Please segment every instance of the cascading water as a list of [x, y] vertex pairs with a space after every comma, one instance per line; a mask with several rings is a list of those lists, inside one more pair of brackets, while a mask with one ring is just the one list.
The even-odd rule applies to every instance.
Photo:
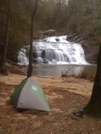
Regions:
[[18, 64], [23, 65], [28, 65], [29, 63], [29, 61], [27, 57], [26, 56], [26, 50], [25, 49], [21, 49], [21, 51], [19, 51], [18, 56]]
[[[77, 43], [70, 42], [66, 40], [67, 36], [63, 36], [57, 37], [58, 36], [54, 36], [52, 37], [45, 38], [43, 39], [39, 39], [39, 41], [35, 42], [33, 42], [33, 61], [34, 63], [37, 62], [41, 64], [46, 64], [44, 63], [51, 64], [88, 64], [85, 59], [84, 51], [81, 45]], [[23, 62], [22, 60], [21, 62], [22, 59], [25, 60], [25, 63], [24, 61], [25, 64], [27, 58], [23, 59], [25, 58], [20, 58], [21, 57], [21, 53], [19, 53], [19, 57], [20, 62], [19, 63]], [[28, 65], [28, 60], [27, 63]]]

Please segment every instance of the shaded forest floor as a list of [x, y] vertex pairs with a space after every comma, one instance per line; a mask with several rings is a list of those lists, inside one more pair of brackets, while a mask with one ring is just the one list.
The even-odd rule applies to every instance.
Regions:
[[0, 75], [0, 134], [101, 134], [101, 119], [90, 117], [88, 115], [84, 115], [84, 118], [80, 118], [73, 115], [73, 112], [78, 111], [84, 107], [88, 102], [90, 98], [91, 92], [92, 92], [93, 82], [86, 80], [73, 77], [65, 77], [67, 78], [61, 77], [42, 77], [36, 76], [34, 77], [40, 84], [43, 88], [44, 91], [51, 110], [49, 113], [40, 111], [38, 110], [28, 110], [18, 113], [17, 112], [10, 99], [10, 95], [11, 95], [15, 88], [26, 76], [17, 74], [12, 74], [10, 72], [8, 76], [4, 76]]

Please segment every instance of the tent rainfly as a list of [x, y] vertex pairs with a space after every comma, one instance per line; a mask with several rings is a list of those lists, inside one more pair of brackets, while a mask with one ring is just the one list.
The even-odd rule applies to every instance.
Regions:
[[50, 109], [46, 99], [42, 88], [36, 80], [30, 77], [25, 79], [16, 87], [16, 88], [10, 97], [17, 109], [35, 109], [45, 111], [50, 111]]

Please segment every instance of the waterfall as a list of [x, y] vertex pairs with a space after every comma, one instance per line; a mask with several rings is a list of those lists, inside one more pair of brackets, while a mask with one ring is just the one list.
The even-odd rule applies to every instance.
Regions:
[[21, 49], [21, 51], [19, 51], [18, 56], [18, 64], [21, 65], [28, 65], [29, 63], [29, 61], [26, 55], [26, 50], [25, 49]]
[[[48, 63], [46, 64], [88, 64], [86, 60], [85, 61], [85, 56], [84, 51], [81, 45], [82, 44], [71, 42], [70, 42], [66, 40], [67, 36], [62, 36], [56, 37], [58, 36], [55, 36], [51, 37], [40, 39], [36, 42], [33, 42], [33, 60], [34, 64], [35, 62], [37, 63], [44, 64]], [[19, 52], [19, 59], [21, 63], [22, 58], [20, 58], [21, 54]], [[23, 60], [27, 61], [27, 64], [28, 62], [27, 58], [23, 59]]]

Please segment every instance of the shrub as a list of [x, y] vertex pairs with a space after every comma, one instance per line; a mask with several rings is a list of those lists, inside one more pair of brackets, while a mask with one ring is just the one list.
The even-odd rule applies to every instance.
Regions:
[[93, 67], [89, 68], [91, 67], [85, 67], [78, 76], [80, 78], [84, 78], [89, 80], [94, 81], [96, 70], [96, 68], [91, 68]]

